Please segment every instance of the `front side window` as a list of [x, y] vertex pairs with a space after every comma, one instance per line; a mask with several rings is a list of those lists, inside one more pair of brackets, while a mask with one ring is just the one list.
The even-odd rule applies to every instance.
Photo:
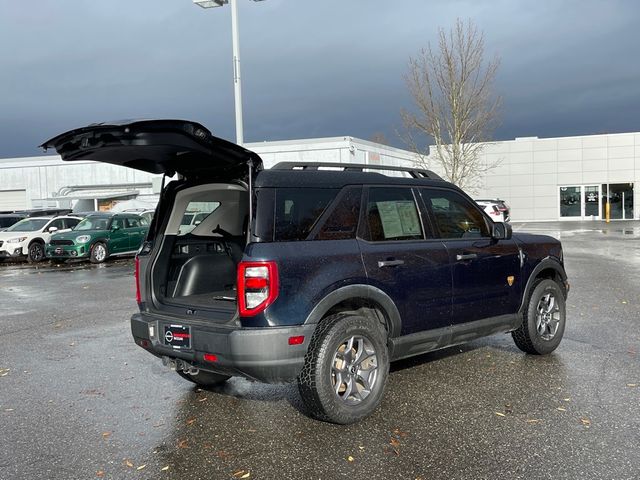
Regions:
[[451, 239], [462, 238], [473, 238], [490, 237], [488, 226], [484, 216], [479, 209], [474, 206], [462, 196], [456, 192], [443, 190], [431, 189], [421, 189], [421, 195], [427, 207], [431, 210], [437, 227], [440, 233], [441, 238]]
[[305, 240], [326, 208], [336, 196], [338, 189], [304, 188], [281, 188], [276, 191], [274, 236], [276, 241], [296, 241]]
[[374, 241], [414, 240], [424, 238], [418, 211], [411, 188], [372, 187], [369, 191], [369, 196], [367, 204], [367, 221], [369, 232], [369, 240]]
[[58, 230], [62, 230], [65, 229], [64, 223], [64, 219], [56, 219], [51, 222], [46, 228], [47, 231], [53, 227], [54, 227]]
[[78, 224], [80, 220], [79, 219], [71, 218], [66, 218], [65, 220], [64, 218], [65, 227], [63, 228], [68, 228], [72, 229]]
[[136, 228], [140, 227], [140, 222], [138, 218], [131, 217], [127, 217], [126, 220], [126, 228]]

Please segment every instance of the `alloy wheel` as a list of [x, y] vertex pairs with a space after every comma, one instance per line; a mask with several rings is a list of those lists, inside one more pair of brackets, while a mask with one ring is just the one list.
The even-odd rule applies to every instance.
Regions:
[[560, 307], [555, 297], [554, 293], [549, 292], [541, 297], [536, 308], [537, 312], [536, 317], [536, 329], [539, 336], [544, 340], [549, 341], [554, 338], [559, 328], [561, 316]]
[[378, 375], [378, 357], [372, 342], [364, 336], [356, 335], [345, 339], [338, 347], [333, 357], [331, 372], [331, 379], [334, 392], [339, 399], [349, 405], [356, 405], [369, 396], [376, 386]]

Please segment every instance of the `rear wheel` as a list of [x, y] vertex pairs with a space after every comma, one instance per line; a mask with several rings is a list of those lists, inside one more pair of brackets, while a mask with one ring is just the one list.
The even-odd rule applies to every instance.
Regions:
[[95, 264], [102, 263], [107, 259], [108, 253], [107, 248], [105, 244], [101, 242], [96, 242], [93, 246], [91, 250], [90, 257], [90, 262]]
[[544, 355], [553, 352], [560, 343], [564, 332], [566, 320], [566, 309], [565, 298], [561, 288], [553, 279], [540, 279], [534, 284], [525, 309], [522, 325], [516, 330], [511, 333], [516, 345], [523, 351], [531, 354]]
[[298, 378], [298, 385], [301, 396], [310, 414], [318, 419], [334, 423], [345, 424], [355, 423], [371, 414], [381, 402], [389, 369], [389, 361], [386, 340], [387, 336], [384, 327], [376, 320], [354, 315], [339, 314], [326, 318], [318, 327], [311, 341], [305, 360], [304, 368]]
[[223, 383], [231, 377], [229, 376], [215, 373], [211, 372], [207, 372], [200, 370], [197, 374], [193, 375], [188, 374], [183, 371], [176, 371], [181, 377], [198, 385], [204, 387], [210, 387], [218, 385]]
[[45, 253], [44, 244], [38, 241], [34, 241], [28, 248], [27, 259], [29, 263], [38, 263], [44, 259]]

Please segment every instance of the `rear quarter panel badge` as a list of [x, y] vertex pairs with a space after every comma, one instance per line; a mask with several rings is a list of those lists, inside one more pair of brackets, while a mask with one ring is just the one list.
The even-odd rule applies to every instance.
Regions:
[[511, 275], [507, 277], [507, 282], [509, 286], [512, 286], [515, 280], [515, 276]]

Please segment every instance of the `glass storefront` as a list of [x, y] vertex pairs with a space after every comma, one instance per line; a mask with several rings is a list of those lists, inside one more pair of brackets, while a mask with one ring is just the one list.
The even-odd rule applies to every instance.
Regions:
[[580, 220], [585, 219], [595, 220], [600, 219], [601, 190], [599, 185], [576, 185], [572, 186], [561, 186], [559, 190], [560, 219], [576, 219]]
[[602, 206], [602, 218], [605, 218], [606, 199], [609, 198], [610, 204], [610, 219], [633, 219], [633, 207], [634, 183], [624, 183], [622, 184], [616, 184], [602, 185], [602, 194], [604, 198]]
[[633, 202], [634, 186], [632, 182], [622, 184], [580, 185], [559, 186], [559, 219], [594, 220], [606, 219], [606, 203], [610, 201], [610, 219], [615, 220], [633, 219]]

